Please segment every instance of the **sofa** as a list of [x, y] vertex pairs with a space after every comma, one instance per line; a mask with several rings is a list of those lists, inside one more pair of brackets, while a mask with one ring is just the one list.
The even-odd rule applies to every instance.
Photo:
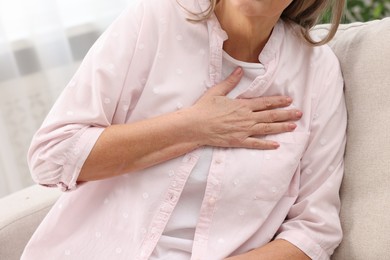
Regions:
[[[340, 213], [344, 234], [344, 239], [332, 258], [334, 260], [390, 260], [390, 18], [383, 19], [364, 23], [356, 23], [341, 25], [335, 38], [330, 44], [340, 61], [345, 81], [345, 91], [348, 114], [347, 145], [345, 156], [345, 173], [341, 189], [342, 208]], [[60, 195], [60, 191], [35, 185], [0, 199], [0, 259], [9, 260], [19, 259], [24, 247], [34, 231], [53, 204]], [[328, 25], [319, 25], [312, 32], [323, 37], [329, 29]]]

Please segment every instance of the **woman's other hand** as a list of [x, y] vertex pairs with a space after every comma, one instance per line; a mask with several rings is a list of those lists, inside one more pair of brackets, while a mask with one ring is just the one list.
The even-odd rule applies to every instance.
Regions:
[[292, 122], [301, 118], [302, 112], [296, 109], [286, 110], [276, 109], [287, 107], [292, 103], [292, 99], [285, 96], [279, 96], [261, 97], [249, 99], [231, 99], [226, 96], [240, 81], [243, 74], [242, 68], [237, 68], [232, 74], [223, 81], [210, 89], [201, 97], [195, 105], [187, 109], [188, 120], [192, 120], [194, 135], [198, 137], [201, 145], [205, 145], [223, 147], [235, 147], [259, 149], [275, 149], [279, 147], [278, 143], [269, 140], [265, 140], [255, 137], [271, 134], [275, 134], [292, 131], [296, 128], [296, 124]]

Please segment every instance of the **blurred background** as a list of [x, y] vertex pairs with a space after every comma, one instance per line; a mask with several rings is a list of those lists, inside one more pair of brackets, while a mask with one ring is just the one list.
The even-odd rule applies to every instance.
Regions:
[[[32, 136], [42, 122], [56, 98], [71, 78], [87, 51], [103, 31], [124, 8], [136, 0], [0, 0], [0, 197], [4, 196], [33, 184], [27, 167], [26, 156]], [[348, 7], [345, 14], [344, 23], [372, 20], [390, 16], [390, 0], [377, 1], [365, 0], [348, 1]]]

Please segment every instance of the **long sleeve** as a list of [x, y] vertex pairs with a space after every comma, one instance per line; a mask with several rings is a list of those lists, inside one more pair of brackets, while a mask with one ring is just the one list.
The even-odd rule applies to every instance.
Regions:
[[75, 76], [66, 87], [56, 102], [42, 125], [33, 138], [28, 154], [29, 167], [34, 180], [38, 183], [47, 186], [58, 186], [63, 190], [73, 190], [76, 186], [76, 181], [82, 166], [98, 138], [105, 128], [111, 124], [117, 112], [128, 113], [132, 104], [121, 102], [120, 97], [124, 87], [136, 45], [144, 8], [138, 3], [136, 7], [132, 6], [122, 13], [97, 41], [87, 54]]
[[291, 208], [285, 221], [279, 230], [276, 238], [287, 240], [297, 246], [313, 259], [328, 259], [340, 242], [342, 237], [342, 232], [339, 217], [339, 210], [340, 206], [339, 191], [343, 174], [343, 160], [346, 138], [346, 111], [343, 93], [343, 81], [338, 63], [335, 61], [328, 74], [324, 76], [324, 83], [317, 96], [312, 97], [316, 102], [312, 116], [311, 133], [309, 143], [301, 161], [300, 185], [298, 198]]

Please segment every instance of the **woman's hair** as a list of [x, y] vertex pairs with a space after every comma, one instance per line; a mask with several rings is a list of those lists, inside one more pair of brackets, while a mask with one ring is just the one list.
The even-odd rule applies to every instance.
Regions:
[[[315, 45], [321, 45], [326, 43], [330, 41], [335, 35], [342, 18], [345, 5], [345, 0], [294, 0], [283, 12], [281, 17], [286, 21], [295, 23], [301, 26], [301, 32], [303, 36], [310, 44]], [[311, 37], [309, 33], [310, 29], [317, 24], [327, 11], [330, 11], [332, 15], [330, 20], [331, 24], [331, 27], [327, 36], [318, 42], [314, 41]], [[210, 0], [215, 1], [217, 0]]]
[[[342, 18], [346, 0], [294, 0], [284, 11], [281, 16], [282, 19], [289, 23], [298, 24], [301, 28], [301, 33], [305, 40], [309, 43], [316, 46], [328, 43], [335, 35]], [[318, 42], [312, 39], [310, 35], [310, 29], [317, 24], [320, 20], [329, 10], [331, 14], [331, 27], [327, 36]], [[192, 21], [202, 21], [208, 19], [214, 11], [216, 4], [221, 0], [210, 0], [210, 7], [204, 11], [198, 14], [191, 13], [196, 15], [197, 19], [188, 19]]]

